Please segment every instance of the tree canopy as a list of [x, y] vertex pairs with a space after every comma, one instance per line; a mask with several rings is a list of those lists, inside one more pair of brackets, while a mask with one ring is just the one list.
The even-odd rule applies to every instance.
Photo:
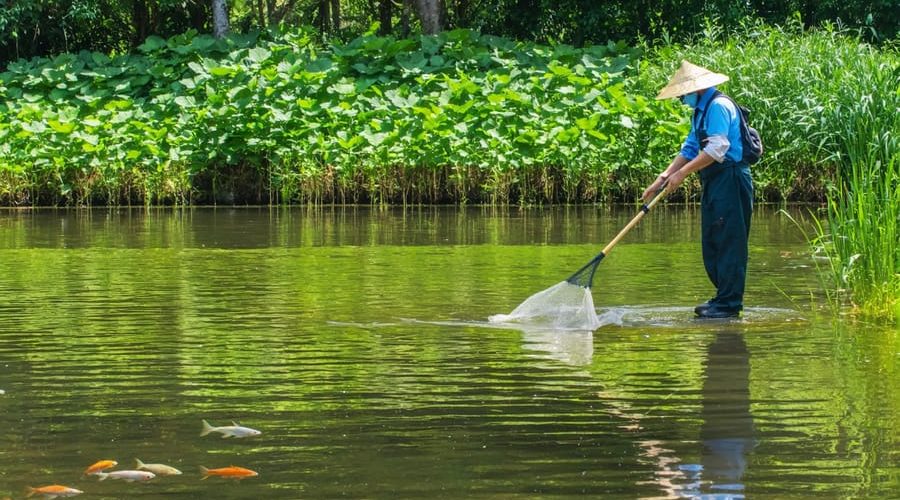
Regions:
[[347, 41], [369, 30], [377, 22], [380, 35], [406, 36], [412, 33], [429, 33], [456, 28], [469, 28], [488, 34], [541, 43], [556, 42], [579, 46], [619, 41], [687, 39], [704, 30], [704, 18], [716, 18], [721, 26], [733, 26], [748, 18], [779, 24], [788, 19], [799, 19], [807, 26], [830, 22], [846, 27], [860, 28], [865, 38], [876, 41], [896, 38], [900, 27], [900, 12], [894, 0], [849, 0], [842, 2], [810, 2], [802, 0], [508, 0], [227, 0], [17, 0], [0, 3], [0, 65], [15, 59], [86, 50], [114, 54], [130, 52], [152, 34], [166, 38], [193, 29], [201, 33], [214, 33], [214, 5], [226, 3], [231, 30], [239, 33], [279, 26], [313, 25], [321, 37]]

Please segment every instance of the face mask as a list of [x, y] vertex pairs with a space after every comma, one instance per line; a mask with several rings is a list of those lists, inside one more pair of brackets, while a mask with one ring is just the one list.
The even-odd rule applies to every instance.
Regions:
[[679, 97], [682, 103], [687, 105], [692, 108], [696, 108], [698, 101], [698, 93], [691, 93]]

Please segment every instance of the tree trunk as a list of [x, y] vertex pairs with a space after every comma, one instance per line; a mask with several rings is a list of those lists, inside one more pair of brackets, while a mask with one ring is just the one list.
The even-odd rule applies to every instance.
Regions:
[[318, 12], [315, 24], [323, 34], [329, 32], [329, 22], [330, 0], [319, 0], [318, 5]]
[[133, 6], [133, 24], [135, 37], [133, 41], [133, 45], [136, 46], [140, 45], [150, 34], [150, 11], [146, 1], [144, 0], [135, 0]]
[[200, 32], [206, 32], [209, 28], [209, 12], [210, 3], [206, 0], [193, 0], [186, 3], [190, 21], [190, 26]]
[[260, 29], [264, 29], [267, 25], [265, 10], [263, 0], [257, 0], [256, 5], [257, 15]]
[[297, 1], [298, 0], [286, 0], [279, 9], [274, 7], [275, 0], [271, 0], [273, 1], [273, 9], [269, 16], [271, 24], [277, 24], [283, 21], [283, 20], [288, 14], [292, 12]]
[[388, 35], [392, 32], [393, 2], [392, 0], [379, 0], [378, 8], [380, 25], [378, 34], [383, 36]]
[[454, 27], [459, 28], [463, 28], [469, 26], [470, 22], [468, 18], [469, 14], [470, 7], [470, 0], [457, 0], [455, 12], [456, 12], [456, 23], [459, 25]]
[[212, 0], [213, 28], [213, 33], [216, 38], [222, 38], [228, 34], [229, 30], [229, 20], [225, 0]]
[[400, 21], [401, 37], [406, 38], [410, 35], [410, 2], [413, 0], [402, 0], [402, 8], [401, 12]]
[[341, 27], [340, 4], [340, 0], [331, 0], [332, 29], [336, 32], [339, 32]]
[[268, 13], [267, 20], [267, 25], [272, 25], [276, 23], [276, 0], [267, 0]]
[[445, 12], [444, 4], [443, 0], [415, 0], [415, 4], [422, 24], [423, 32], [430, 35], [436, 34], [442, 31], [444, 26]]

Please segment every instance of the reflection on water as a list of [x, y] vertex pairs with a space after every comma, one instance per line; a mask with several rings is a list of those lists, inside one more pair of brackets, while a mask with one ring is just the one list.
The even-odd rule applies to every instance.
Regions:
[[[731, 499], [744, 498], [744, 482], [749, 464], [749, 456], [755, 444], [754, 422], [750, 410], [750, 355], [744, 339], [745, 331], [726, 327], [715, 331], [713, 340], [708, 344], [702, 366], [699, 408], [699, 439], [680, 443], [672, 439], [639, 439], [637, 443], [642, 459], [654, 467], [653, 479], [637, 481], [639, 486], [651, 485], [659, 488], [658, 492], [644, 497], [673, 499], [682, 498]], [[622, 428], [633, 432], [652, 430], [654, 416], [652, 411], [642, 412], [631, 405], [617, 403], [622, 398], [606, 391], [603, 396], [615, 402], [615, 414], [630, 422]], [[692, 461], [690, 457], [699, 457], [698, 461]], [[691, 443], [696, 443], [696, 448], [692, 450]]]
[[530, 330], [526, 328], [521, 330], [523, 335], [523, 344], [525, 348], [537, 351], [548, 358], [573, 366], [583, 366], [588, 365], [592, 362], [593, 354], [593, 332], [589, 331], [557, 330]]
[[704, 372], [703, 395], [701, 415], [703, 422], [700, 435], [703, 446], [702, 460], [703, 470], [702, 479], [709, 484], [709, 490], [714, 492], [724, 490], [744, 490], [742, 482], [746, 472], [749, 454], [754, 444], [753, 418], [750, 412], [750, 393], [749, 389], [750, 371], [749, 352], [740, 331], [724, 331], [716, 334], [715, 340], [710, 344]]
[[715, 333], [715, 339], [709, 345], [704, 366], [701, 409], [702, 424], [700, 429], [701, 459], [700, 464], [680, 464], [677, 469], [687, 482], [679, 487], [673, 487], [672, 492], [677, 496], [724, 499], [744, 498], [743, 492], [745, 488], [743, 482], [748, 466], [748, 457], [754, 446], [753, 418], [750, 412], [750, 356], [741, 331], [725, 330]]
[[[820, 291], [795, 226], [762, 208], [751, 236], [751, 274], [744, 317], [737, 322], [694, 321], [691, 307], [709, 296], [699, 256], [694, 209], [654, 210], [600, 266], [592, 294], [603, 326], [590, 333], [489, 324], [488, 316], [513, 309], [527, 294], [563, 279], [633, 217], [633, 206], [621, 210], [587, 207], [540, 210], [425, 209], [383, 211], [340, 207], [328, 210], [227, 209], [0, 212], [0, 497], [21, 498], [27, 486], [61, 483], [85, 491], [84, 498], [296, 499], [301, 498], [468, 498], [485, 499], [690, 497], [740, 495], [757, 498], [890, 498], [900, 483], [900, 342], [896, 331], [832, 323], [803, 305]], [[138, 485], [80, 477], [85, 467], [103, 458], [131, 467], [135, 459], [174, 466], [184, 473]], [[233, 420], [263, 432], [242, 440], [200, 437], [202, 419], [222, 425]], [[241, 483], [201, 479], [199, 466], [218, 468], [234, 464], [260, 472], [258, 477]]]

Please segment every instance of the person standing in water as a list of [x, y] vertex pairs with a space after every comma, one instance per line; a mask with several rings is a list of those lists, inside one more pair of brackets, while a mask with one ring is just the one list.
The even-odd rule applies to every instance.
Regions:
[[667, 181], [670, 192], [677, 189], [688, 176], [698, 172], [702, 186], [701, 205], [702, 255], [708, 277], [718, 291], [713, 298], [695, 308], [696, 315], [702, 318], [726, 318], [739, 316], [742, 310], [748, 258], [748, 242], [753, 203], [753, 188], [749, 164], [743, 160], [743, 147], [741, 137], [740, 111], [730, 98], [716, 90], [716, 85], [729, 81], [728, 77], [682, 60], [682, 64], [656, 99], [677, 98], [692, 109], [691, 129], [679, 152], [669, 165], [643, 193], [643, 200], [649, 201]]

